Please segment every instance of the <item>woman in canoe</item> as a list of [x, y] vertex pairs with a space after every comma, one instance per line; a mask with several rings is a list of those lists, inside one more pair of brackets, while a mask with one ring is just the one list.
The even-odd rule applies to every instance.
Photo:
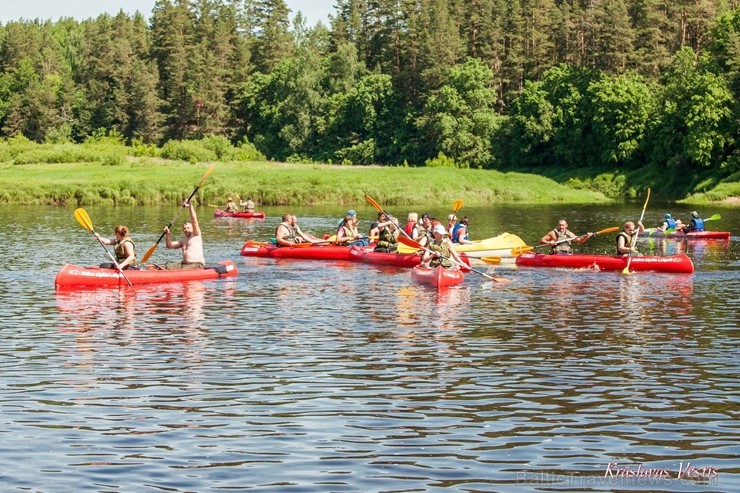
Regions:
[[398, 238], [400, 233], [399, 225], [396, 219], [392, 218], [389, 219], [384, 216], [381, 216], [382, 221], [377, 224], [378, 236], [377, 245], [373, 251], [387, 253], [396, 253], [397, 249]]
[[416, 230], [416, 236], [412, 236], [413, 240], [418, 242], [424, 247], [428, 245], [433, 239], [432, 227], [432, 219], [427, 212], [422, 215], [421, 220]]
[[[129, 232], [128, 227], [120, 225], [115, 228], [115, 239], [104, 238], [96, 232], [95, 235], [104, 245], [113, 245], [117, 264], [122, 269], [137, 269], [138, 263], [136, 256], [136, 251], [134, 241], [128, 236]], [[112, 263], [104, 263], [100, 267], [111, 268], [116, 268]]]
[[469, 240], [468, 228], [469, 220], [468, 216], [464, 216], [460, 221], [460, 222], [453, 227], [451, 235], [453, 243], [462, 244], [474, 243]]
[[617, 256], [640, 256], [641, 254], [636, 251], [636, 240], [639, 234], [644, 231], [644, 227], [641, 221], [637, 221], [638, 229], [635, 233], [635, 224], [632, 220], [625, 223], [623, 231], [618, 234], [616, 238], [617, 246]]
[[447, 236], [447, 232], [442, 224], [436, 224], [432, 230], [434, 238], [422, 255], [420, 266], [430, 268], [441, 266], [445, 268], [452, 268], [454, 262], [458, 265], [463, 265], [464, 263], [455, 249], [453, 244]]
[[339, 226], [336, 233], [336, 244], [340, 245], [355, 246], [369, 246], [369, 239], [359, 234], [357, 227], [358, 221], [355, 210], [349, 210]]

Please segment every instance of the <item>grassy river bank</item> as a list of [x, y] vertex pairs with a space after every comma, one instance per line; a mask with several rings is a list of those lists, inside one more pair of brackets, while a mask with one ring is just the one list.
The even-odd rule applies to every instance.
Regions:
[[[363, 203], [366, 193], [388, 205], [405, 205], [436, 202], [451, 202], [459, 198], [472, 206], [506, 202], [533, 203], [606, 203], [611, 200], [601, 192], [570, 187], [541, 176], [516, 172], [443, 168], [353, 166], [260, 162], [219, 162], [199, 192], [201, 203], [223, 204], [228, 195], [239, 195], [244, 201], [248, 197], [263, 205], [309, 205], [338, 204], [349, 205]], [[153, 205], [177, 202], [190, 195], [210, 163], [189, 163], [151, 158], [128, 158], [122, 164], [106, 165], [97, 162], [48, 164], [0, 164], [0, 204], [68, 205], [81, 206], [99, 204], [118, 206]]]

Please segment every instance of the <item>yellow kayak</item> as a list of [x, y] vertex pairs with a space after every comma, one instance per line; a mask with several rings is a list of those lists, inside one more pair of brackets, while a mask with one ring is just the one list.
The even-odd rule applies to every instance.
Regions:
[[[516, 235], [505, 232], [497, 236], [481, 240], [466, 244], [455, 244], [456, 251], [460, 253], [465, 253], [468, 257], [477, 258], [492, 256], [501, 257], [515, 257], [522, 252], [516, 252], [518, 250], [527, 245], [521, 238]], [[515, 253], [511, 250], [515, 249]]]

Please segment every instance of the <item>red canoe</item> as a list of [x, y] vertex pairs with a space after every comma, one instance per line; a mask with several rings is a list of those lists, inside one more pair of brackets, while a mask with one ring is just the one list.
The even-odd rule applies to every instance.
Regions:
[[729, 240], [730, 236], [730, 232], [726, 231], [708, 231], [684, 233], [683, 232], [675, 231], [666, 235], [659, 231], [646, 231], [639, 235], [644, 238], [658, 238], [675, 239], [698, 240]]
[[261, 211], [247, 212], [246, 211], [228, 212], [222, 210], [216, 209], [214, 212], [214, 217], [218, 218], [225, 217], [230, 217], [248, 219], [265, 219], [265, 213]]
[[418, 283], [435, 287], [438, 289], [458, 285], [462, 283], [464, 279], [464, 275], [462, 271], [456, 267], [450, 268], [444, 268], [440, 266], [433, 268], [428, 268], [417, 266], [412, 269], [412, 278]]
[[[531, 267], [544, 267], [586, 269], [590, 269], [602, 271], [622, 271], [627, 265], [629, 257], [619, 256], [576, 254], [567, 255], [531, 253], [524, 253], [516, 258], [516, 265]], [[633, 256], [630, 265], [630, 271], [651, 271], [669, 273], [691, 273], [695, 270], [691, 259], [684, 254], [669, 256]]]
[[287, 258], [313, 260], [351, 260], [350, 255], [351, 249], [357, 247], [328, 245], [320, 245], [300, 244], [304, 246], [286, 247], [278, 247], [273, 244], [269, 244], [247, 241], [244, 245], [241, 251], [241, 256], [246, 256], [272, 258]]
[[421, 262], [421, 255], [411, 254], [390, 253], [378, 252], [367, 249], [352, 247], [349, 253], [349, 259], [353, 261], [376, 265], [409, 268], [416, 266]]
[[[172, 270], [162, 270], [151, 268], [144, 270], [124, 270], [125, 275], [133, 285], [157, 283], [177, 283], [198, 280], [206, 280], [237, 276], [238, 272], [236, 265], [230, 260], [226, 260], [202, 269]], [[57, 289], [76, 287], [109, 287], [128, 286], [127, 281], [117, 270], [97, 267], [83, 267], [72, 264], [67, 264], [60, 270], [55, 279], [55, 285]]]

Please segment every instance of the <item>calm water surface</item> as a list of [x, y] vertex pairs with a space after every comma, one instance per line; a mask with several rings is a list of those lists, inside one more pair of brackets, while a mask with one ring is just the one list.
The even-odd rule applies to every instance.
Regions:
[[[201, 283], [55, 292], [53, 278], [66, 261], [90, 266], [106, 260], [100, 245], [74, 221], [71, 208], [0, 207], [0, 246], [7, 267], [0, 272], [2, 335], [0, 342], [0, 483], [4, 492], [335, 492], [740, 491], [739, 355], [740, 219], [734, 209], [716, 209], [724, 218], [708, 227], [736, 232], [730, 242], [640, 242], [643, 252], [690, 254], [697, 268], [693, 275], [599, 273], [498, 267], [495, 274], [514, 281], [503, 285], [470, 273], [461, 285], [439, 293], [413, 284], [408, 271], [342, 263], [243, 258], [238, 253], [245, 240], [271, 237], [282, 209], [267, 209], [267, 221], [212, 220], [210, 208], [199, 208], [209, 260], [234, 259], [241, 271], [237, 278]], [[473, 239], [509, 231], [532, 244], [564, 215], [577, 234], [619, 225], [638, 216], [642, 203], [604, 206], [504, 206], [462, 209], [470, 218]], [[154, 242], [175, 211], [171, 208], [88, 209], [97, 231], [108, 234], [118, 222], [129, 225], [141, 253]], [[304, 230], [330, 233], [344, 209], [330, 208], [295, 209]], [[586, 251], [612, 251], [612, 235], [575, 247]], [[656, 222], [667, 205], [652, 203], [646, 223]], [[162, 244], [151, 260], [158, 262], [177, 260]], [[376, 211], [358, 207], [366, 227]], [[449, 210], [431, 207], [416, 209], [445, 217]], [[689, 211], [674, 206], [670, 212], [685, 219]], [[388, 209], [402, 217], [408, 210]]]

